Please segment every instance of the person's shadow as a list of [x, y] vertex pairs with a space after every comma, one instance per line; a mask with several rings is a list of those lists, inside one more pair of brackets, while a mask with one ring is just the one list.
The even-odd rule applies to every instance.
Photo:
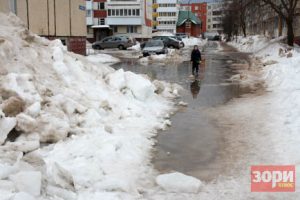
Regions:
[[193, 98], [194, 99], [196, 99], [197, 98], [200, 91], [201, 85], [201, 81], [197, 80], [195, 80], [195, 81], [191, 83], [190, 88]]

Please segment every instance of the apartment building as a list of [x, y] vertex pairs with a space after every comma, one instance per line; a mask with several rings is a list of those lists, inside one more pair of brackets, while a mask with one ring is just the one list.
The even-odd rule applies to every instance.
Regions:
[[176, 33], [176, 25], [178, 17], [179, 7], [178, 0], [154, 0], [153, 9], [153, 30], [154, 32], [159, 31], [163, 31], [167, 32]]
[[191, 11], [196, 17], [200, 19], [202, 24], [201, 25], [201, 32], [203, 33], [207, 31], [207, 3], [205, 2], [201, 3], [197, 3], [185, 4], [180, 4], [180, 10], [183, 11]]
[[207, 32], [215, 32], [222, 33], [223, 31], [222, 20], [223, 14], [222, 10], [224, 6], [224, 3], [221, 1], [215, 1], [217, 2], [213, 2], [207, 3]]
[[46, 37], [50, 39], [60, 39], [68, 48], [68, 50], [81, 54], [86, 55], [86, 23], [85, 0], [71, 0], [73, 1], [65, 0], [0, 0], [0, 7], [1, 11], [8, 12], [12, 12], [21, 18], [29, 30], [41, 36]]
[[109, 27], [114, 35], [119, 35], [117, 34], [126, 35], [130, 35], [138, 39], [150, 38], [152, 31], [152, 0], [107, 0], [106, 4], [107, 14], [106, 22]]
[[112, 31], [110, 27], [107, 23], [107, 11], [106, 4], [107, 0], [86, 0], [86, 14], [87, 34], [87, 39], [91, 42], [97, 41], [102, 39], [112, 34]]

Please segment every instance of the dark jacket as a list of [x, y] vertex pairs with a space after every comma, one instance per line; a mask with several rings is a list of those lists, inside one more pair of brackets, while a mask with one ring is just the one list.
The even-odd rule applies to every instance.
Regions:
[[200, 63], [201, 59], [201, 54], [199, 50], [193, 50], [191, 56], [191, 61], [195, 63]]

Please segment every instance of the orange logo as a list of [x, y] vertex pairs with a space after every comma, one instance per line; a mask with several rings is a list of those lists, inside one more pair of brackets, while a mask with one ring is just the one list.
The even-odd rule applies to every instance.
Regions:
[[291, 165], [289, 166], [252, 166], [251, 169], [251, 192], [295, 192], [295, 166]]

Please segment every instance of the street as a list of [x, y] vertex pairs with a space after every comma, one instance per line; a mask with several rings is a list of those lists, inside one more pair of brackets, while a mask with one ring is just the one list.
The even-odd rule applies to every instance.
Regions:
[[[230, 48], [229, 51], [218, 51], [218, 42], [209, 42], [204, 48], [203, 54], [205, 60], [200, 69], [199, 81], [195, 81], [189, 78], [191, 71], [191, 66], [189, 62], [160, 64], [154, 63], [147, 65], [141, 65], [134, 59], [126, 60], [113, 66], [116, 70], [121, 68], [141, 74], [146, 74], [153, 79], [163, 80], [181, 85], [184, 89], [181, 94], [181, 101], [188, 103], [188, 107], [178, 107], [178, 112], [171, 118], [172, 126], [165, 131], [160, 132], [157, 137], [157, 143], [156, 148], [153, 154], [153, 162], [156, 169], [162, 172], [178, 171], [198, 178], [201, 180], [210, 181], [217, 177], [220, 173], [224, 173], [224, 163], [229, 161], [221, 155], [224, 145], [224, 138], [220, 129], [215, 120], [209, 117], [209, 108], [224, 104], [233, 98], [237, 98], [241, 95], [251, 91], [242, 90], [238, 84], [228, 80], [238, 72], [230, 67], [233, 63], [236, 64], [247, 63], [249, 54], [236, 52]], [[186, 50], [185, 56], [189, 56], [189, 51]]]

